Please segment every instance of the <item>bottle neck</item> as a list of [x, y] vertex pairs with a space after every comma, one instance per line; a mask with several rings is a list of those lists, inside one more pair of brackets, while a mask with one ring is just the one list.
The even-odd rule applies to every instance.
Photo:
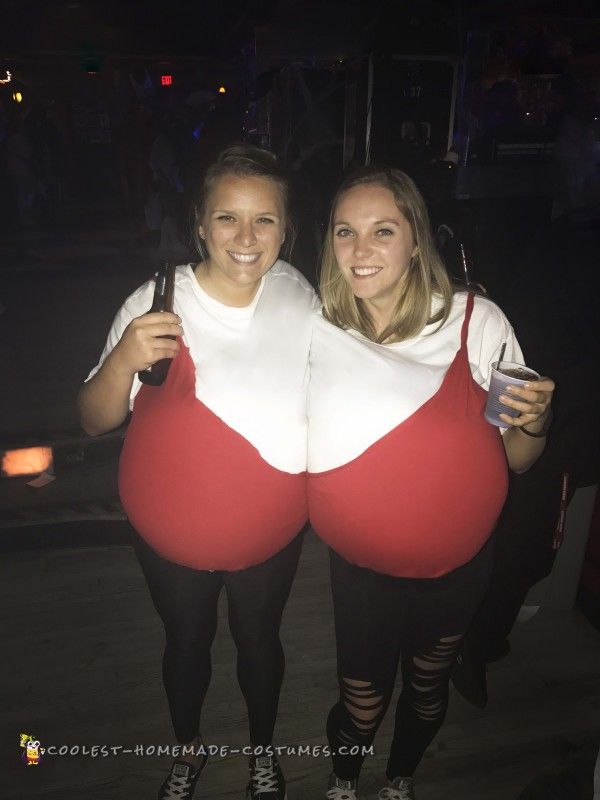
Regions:
[[156, 279], [154, 294], [151, 310], [152, 312], [161, 311], [168, 311], [172, 310], [173, 297], [174, 269], [168, 264], [160, 266]]

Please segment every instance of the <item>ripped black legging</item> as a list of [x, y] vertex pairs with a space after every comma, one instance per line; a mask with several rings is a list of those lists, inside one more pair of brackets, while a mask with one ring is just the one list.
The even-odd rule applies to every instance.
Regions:
[[163, 559], [135, 533], [134, 547], [146, 579], [154, 605], [165, 626], [166, 644], [163, 659], [163, 677], [176, 738], [182, 745], [191, 742], [199, 733], [201, 709], [212, 676], [210, 649], [217, 628], [217, 604], [221, 589], [225, 585], [228, 601], [229, 627], [237, 649], [237, 671], [239, 683], [247, 705], [251, 743], [256, 746], [271, 744], [284, 668], [284, 655], [279, 634], [282, 613], [289, 594], [299, 559], [303, 536], [299, 535], [284, 549], [264, 563], [236, 572], [211, 572], [194, 570]]
[[[490, 540], [471, 561], [446, 575], [436, 579], [414, 579], [390, 577], [350, 564], [334, 552], [330, 551], [332, 587], [338, 655], [339, 700], [331, 710], [327, 722], [327, 735], [333, 753], [339, 746], [371, 745], [391, 698], [398, 666], [401, 659], [403, 686], [396, 709], [395, 729], [386, 771], [388, 779], [411, 776], [442, 724], [447, 710], [449, 676], [463, 637], [482, 599], [489, 581], [493, 546]], [[357, 778], [363, 762], [363, 755], [337, 755], [333, 755], [333, 770], [339, 778], [350, 780]]]

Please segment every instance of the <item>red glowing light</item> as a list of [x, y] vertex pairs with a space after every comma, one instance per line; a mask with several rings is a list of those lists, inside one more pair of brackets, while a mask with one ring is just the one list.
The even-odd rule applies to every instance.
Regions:
[[173, 78], [172, 75], [161, 75], [161, 85], [166, 86], [171, 86], [173, 82]]

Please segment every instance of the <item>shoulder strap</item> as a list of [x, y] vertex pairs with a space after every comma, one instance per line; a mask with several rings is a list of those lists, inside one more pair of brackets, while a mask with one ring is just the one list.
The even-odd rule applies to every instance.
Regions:
[[474, 303], [474, 294], [471, 292], [469, 292], [467, 300], [466, 309], [461, 331], [461, 349], [465, 347], [466, 345], [468, 333], [469, 323], [473, 309]]

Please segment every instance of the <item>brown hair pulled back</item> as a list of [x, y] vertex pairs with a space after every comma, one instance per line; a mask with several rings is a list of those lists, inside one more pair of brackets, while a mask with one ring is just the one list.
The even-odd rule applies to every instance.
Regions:
[[279, 187], [282, 196], [285, 218], [285, 239], [282, 249], [282, 256], [288, 259], [296, 237], [296, 229], [289, 210], [289, 188], [287, 174], [273, 153], [264, 149], [244, 143], [237, 143], [229, 146], [220, 153], [214, 163], [207, 169], [193, 207], [193, 225], [192, 238], [197, 251], [204, 260], [207, 256], [205, 245], [199, 233], [199, 227], [202, 223], [207, 199], [214, 188], [218, 180], [225, 176], [248, 177], [260, 177], [271, 181]]

